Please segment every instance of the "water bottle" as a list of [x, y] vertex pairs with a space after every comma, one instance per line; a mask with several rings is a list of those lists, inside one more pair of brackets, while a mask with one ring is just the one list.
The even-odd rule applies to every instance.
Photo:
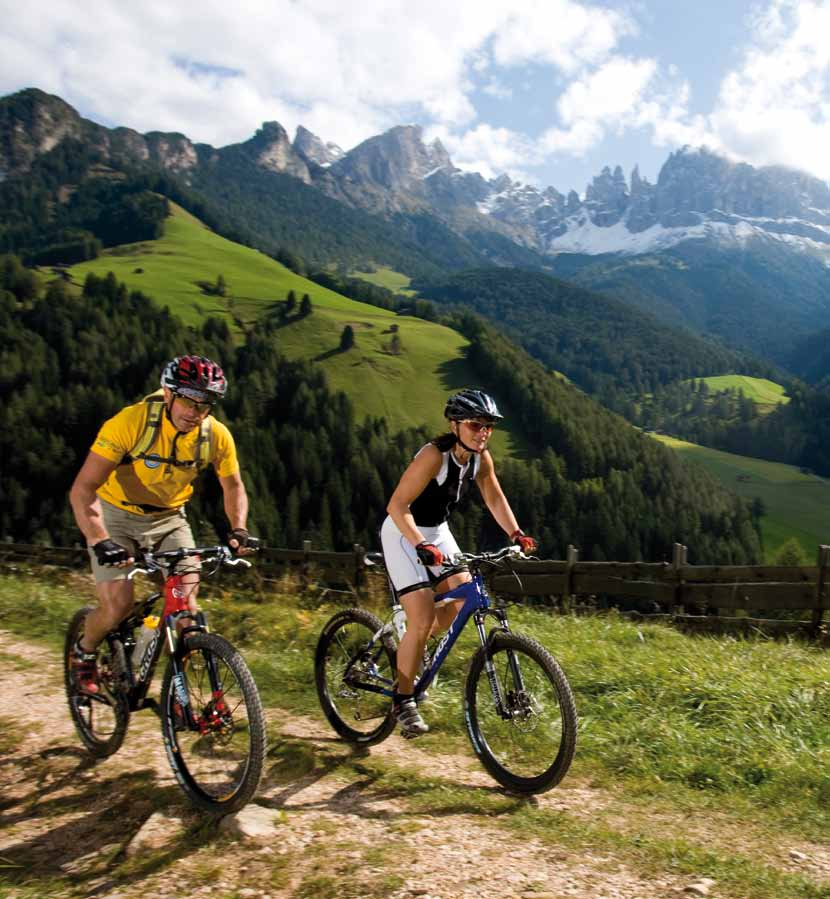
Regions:
[[401, 605], [397, 603], [393, 605], [393, 613], [392, 618], [399, 642], [401, 640], [406, 631], [406, 627], [407, 621], [406, 614]]
[[133, 664], [137, 667], [141, 664], [145, 651], [156, 634], [160, 620], [158, 616], [148, 615], [144, 620], [138, 631], [132, 655]]

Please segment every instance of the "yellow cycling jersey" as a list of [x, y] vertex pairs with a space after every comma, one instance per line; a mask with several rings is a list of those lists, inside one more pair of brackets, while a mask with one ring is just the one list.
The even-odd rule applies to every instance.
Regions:
[[[124, 408], [102, 426], [91, 448], [92, 452], [108, 460], [120, 463], [97, 492], [101, 499], [113, 505], [138, 514], [159, 512], [180, 507], [192, 496], [192, 483], [199, 474], [196, 457], [200, 428], [196, 427], [190, 432], [178, 432], [165, 413], [162, 417], [160, 431], [154, 443], [148, 450], [145, 458], [133, 459], [129, 456], [144, 432], [150, 407], [149, 402], [141, 402]], [[228, 428], [219, 421], [211, 419], [209, 460], [220, 478], [240, 472], [234, 440]], [[175, 465], [163, 460], [169, 459], [191, 464]]]

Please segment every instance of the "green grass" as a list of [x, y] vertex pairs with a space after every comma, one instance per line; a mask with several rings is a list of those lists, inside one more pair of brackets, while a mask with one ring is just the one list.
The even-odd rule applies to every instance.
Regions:
[[762, 520], [762, 529], [766, 559], [770, 561], [789, 538], [796, 537], [810, 562], [816, 558], [818, 545], [830, 542], [830, 482], [817, 476], [804, 474], [797, 467], [757, 459], [708, 448], [663, 435], [652, 435], [686, 459], [702, 466], [724, 485], [746, 499], [762, 498], [768, 513]]
[[[121, 246], [105, 251], [100, 258], [72, 267], [71, 278], [80, 285], [89, 272], [103, 277], [112, 270], [117, 279], [149, 296], [191, 325], [198, 325], [208, 314], [226, 318], [236, 328], [235, 319], [247, 324], [274, 309], [293, 289], [298, 301], [307, 292], [314, 308], [310, 318], [291, 318], [279, 331], [280, 348], [289, 358], [313, 361], [324, 369], [331, 387], [349, 394], [361, 419], [365, 415], [385, 417], [393, 429], [425, 425], [437, 433], [444, 425], [442, 414], [447, 395], [455, 389], [479, 382], [464, 356], [469, 341], [446, 327], [353, 301], [299, 276], [262, 253], [221, 238], [181, 208], [171, 203], [171, 215], [165, 222], [165, 235], [159, 240]], [[508, 428], [495, 433], [491, 442], [496, 456], [524, 454], [526, 448], [519, 435]], [[197, 282], [214, 283], [222, 273], [229, 289], [226, 297], [206, 295]], [[355, 330], [356, 345], [347, 352], [339, 352], [340, 335], [347, 324]], [[390, 354], [391, 324], [397, 324], [403, 351], [398, 355]]]
[[719, 392], [730, 389], [736, 389], [759, 406], [766, 407], [770, 410], [778, 405], [790, 403], [790, 399], [782, 386], [770, 380], [735, 374], [715, 376], [698, 379], [704, 381], [712, 393]]
[[[563, 786], [588, 784], [605, 792], [590, 817], [548, 802], [542, 806], [497, 790], [458, 782], [441, 771], [414, 770], [406, 759], [354, 752], [338, 740], [313, 741], [275, 733], [269, 750], [268, 777], [278, 784], [334, 774], [360, 790], [364, 802], [395, 800], [405, 821], [413, 814], [425, 816], [471, 815], [520, 838], [532, 836], [558, 850], [599, 852], [643, 872], [716, 877], [718, 895], [764, 899], [830, 896], [830, 888], [776, 866], [775, 850], [809, 841], [830, 844], [830, 659], [825, 650], [805, 643], [688, 636], [661, 624], [636, 624], [615, 616], [576, 618], [518, 606], [509, 609], [514, 629], [534, 636], [557, 656], [573, 687], [580, 716], [580, 736], [574, 768]], [[319, 631], [335, 607], [317, 605], [311, 596], [232, 594], [207, 584], [202, 595], [213, 629], [239, 644], [253, 671], [265, 705], [321, 718], [313, 684], [313, 652]], [[0, 626], [60, 649], [62, 625], [82, 598], [76, 583], [16, 576], [0, 575]], [[461, 687], [476, 635], [467, 629], [423, 709], [433, 731], [418, 741], [418, 752], [471, 754], [462, 720]], [[377, 873], [360, 893], [351, 861], [340, 859], [336, 870], [310, 873], [296, 895], [381, 895], [392, 886], [387, 873]], [[54, 623], [50, 628], [32, 625], [43, 612]], [[334, 892], [333, 874], [342, 878], [342, 889]]]
[[371, 271], [354, 270], [349, 275], [385, 288], [397, 293], [409, 296], [416, 296], [417, 292], [408, 288], [412, 280], [407, 276], [387, 267], [380, 266]]

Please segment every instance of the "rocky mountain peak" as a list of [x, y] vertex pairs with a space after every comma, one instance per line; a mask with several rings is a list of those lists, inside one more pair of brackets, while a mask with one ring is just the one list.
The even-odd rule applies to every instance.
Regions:
[[621, 219], [628, 205], [629, 193], [625, 177], [620, 166], [616, 166], [613, 173], [606, 165], [599, 176], [594, 177], [592, 183], [587, 187], [585, 204], [588, 208], [591, 219], [594, 223], [603, 227], [613, 225]]
[[80, 138], [84, 132], [83, 121], [76, 111], [60, 98], [30, 87], [0, 100], [0, 180], [10, 174], [28, 172], [37, 156], [50, 151], [66, 137]]
[[296, 177], [308, 184], [311, 180], [308, 167], [304, 159], [294, 149], [283, 126], [277, 121], [264, 122], [251, 139], [240, 145], [241, 149], [253, 157], [254, 161], [263, 168], [276, 172], [283, 173]]
[[342, 157], [345, 153], [337, 144], [330, 142], [325, 143], [316, 135], [301, 125], [297, 128], [293, 146], [294, 151], [305, 160], [323, 167], [328, 166]]

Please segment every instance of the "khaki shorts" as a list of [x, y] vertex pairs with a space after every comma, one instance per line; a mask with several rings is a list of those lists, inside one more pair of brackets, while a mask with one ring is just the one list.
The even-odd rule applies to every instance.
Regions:
[[[136, 560], [141, 549], [163, 551], [195, 546], [193, 535], [183, 508], [159, 513], [141, 514], [132, 513], [101, 500], [103, 519], [111, 540], [128, 550]], [[125, 579], [131, 569], [100, 565], [91, 546], [89, 552], [96, 583]], [[199, 571], [200, 561], [195, 558], [177, 568], [178, 573]]]

